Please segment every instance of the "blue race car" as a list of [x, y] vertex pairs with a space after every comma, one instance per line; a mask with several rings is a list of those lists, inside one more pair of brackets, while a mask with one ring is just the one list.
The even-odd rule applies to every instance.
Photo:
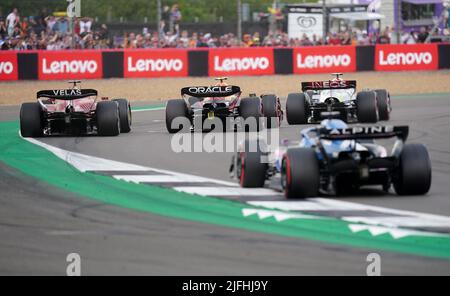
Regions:
[[[284, 145], [272, 152], [268, 152], [264, 147], [264, 143], [253, 143], [248, 139], [233, 158], [230, 170], [234, 178], [238, 179], [242, 187], [263, 187], [266, 181], [275, 177], [279, 177], [282, 188], [287, 198], [301, 198], [317, 196], [318, 194], [335, 195], [345, 194], [366, 185], [381, 185], [386, 193], [393, 184], [397, 195], [423, 195], [429, 191], [431, 184], [431, 163], [427, 149], [423, 144], [405, 144], [410, 129], [406, 126], [359, 126], [349, 127], [343, 121], [335, 119], [328, 119], [322, 121], [320, 126], [305, 129], [301, 131], [301, 141], [295, 145]], [[387, 142], [382, 145], [378, 142]]]

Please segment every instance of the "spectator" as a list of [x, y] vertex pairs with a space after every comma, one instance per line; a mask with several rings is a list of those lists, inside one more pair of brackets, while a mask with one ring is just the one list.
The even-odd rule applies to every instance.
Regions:
[[90, 33], [92, 28], [92, 23], [93, 23], [91, 18], [85, 17], [81, 19], [79, 23], [80, 23], [80, 35], [82, 35], [86, 33]]
[[54, 31], [63, 34], [67, 34], [69, 31], [69, 24], [67, 18], [63, 17], [59, 18], [54, 26]]
[[404, 32], [401, 37], [401, 43], [404, 44], [414, 44], [416, 43], [416, 39], [415, 34], [414, 32]]
[[341, 39], [338, 35], [337, 33], [331, 33], [333, 34], [329, 34], [328, 43], [330, 45], [340, 45], [341, 43]]
[[8, 29], [8, 34], [10, 37], [13, 36], [14, 30], [14, 28], [18, 25], [19, 21], [18, 9], [16, 8], [14, 8], [12, 12], [7, 16], [6, 21], [7, 31]]
[[52, 16], [48, 16], [47, 18], [46, 16], [45, 22], [47, 26], [47, 33], [49, 34], [53, 32], [54, 31], [54, 27], [56, 23], [57, 22], [56, 17]]
[[182, 15], [180, 10], [178, 4], [174, 4], [172, 7], [170, 14], [170, 31], [174, 31], [175, 26], [179, 25], [180, 22], [182, 18]]
[[420, 43], [425, 43], [425, 42], [427, 39], [429, 34], [426, 27], [421, 27], [420, 30], [419, 34], [417, 36], [417, 42]]
[[0, 19], [0, 40], [2, 40], [3, 41], [6, 37], [8, 35], [8, 31], [5, 23], [4, 20]]

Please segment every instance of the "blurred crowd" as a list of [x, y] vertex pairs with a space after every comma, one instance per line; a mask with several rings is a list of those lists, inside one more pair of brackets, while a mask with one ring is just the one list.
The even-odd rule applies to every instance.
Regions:
[[[389, 44], [393, 39], [395, 33], [389, 26], [378, 32], [369, 32], [355, 28], [346, 31], [329, 33], [324, 40], [315, 35], [309, 36], [305, 34], [300, 38], [291, 39], [277, 26], [265, 36], [261, 36], [258, 32], [251, 34], [243, 34], [241, 41], [234, 33], [228, 33], [221, 36], [214, 36], [210, 33], [192, 32], [185, 30], [180, 30], [180, 23], [182, 19], [182, 14], [177, 4], [171, 7], [164, 6], [159, 30], [151, 32], [146, 27], [139, 33], [127, 33], [121, 36], [110, 36], [108, 28], [105, 24], [100, 25], [94, 24], [94, 20], [86, 17], [78, 18], [73, 21], [64, 16], [56, 16], [43, 10], [39, 16], [22, 17], [17, 9], [12, 10], [5, 18], [0, 18], [0, 50], [37, 50], [92, 49], [123, 48], [190, 48], [213, 47], [256, 47], [263, 46], [284, 47], [289, 46], [346, 45], [360, 45]], [[408, 44], [423, 43], [427, 41], [429, 36], [450, 35], [449, 28], [442, 30], [423, 27], [418, 32], [405, 32], [401, 37], [401, 43]]]
[[102, 49], [111, 47], [110, 36], [106, 25], [102, 25], [93, 31], [93, 20], [87, 17], [75, 19], [73, 22], [68, 18], [64, 16], [59, 17], [47, 13], [44, 9], [39, 16], [22, 17], [17, 9], [15, 9], [5, 18], [0, 18], [0, 49], [5, 50], [61, 50], [74, 48], [77, 49]]

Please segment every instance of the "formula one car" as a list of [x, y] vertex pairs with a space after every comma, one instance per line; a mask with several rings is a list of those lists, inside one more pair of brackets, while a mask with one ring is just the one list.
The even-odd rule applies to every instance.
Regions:
[[204, 126], [212, 127], [214, 122], [220, 122], [224, 130], [228, 130], [230, 127], [226, 119], [235, 119], [238, 124], [240, 119], [245, 119], [252, 118], [256, 119], [256, 129], [260, 129], [260, 122], [265, 123], [266, 128], [278, 127], [283, 118], [283, 114], [279, 98], [275, 95], [268, 94], [258, 97], [253, 94], [246, 98], [241, 98], [242, 90], [237, 86], [228, 85], [224, 82], [227, 78], [224, 77], [215, 79], [219, 82], [212, 86], [195, 86], [182, 88], [181, 93], [182, 99], [169, 100], [166, 107], [166, 126], [169, 133], [175, 133], [183, 130], [175, 119], [188, 119], [189, 123], [189, 127], [191, 131], [196, 130], [199, 126], [200, 130], [209, 129]]
[[100, 136], [116, 136], [120, 133], [127, 133], [131, 131], [131, 126], [132, 120], [130, 103], [125, 99], [116, 99], [109, 101], [107, 97], [102, 97], [100, 101], [97, 98], [98, 92], [93, 89], [82, 89], [77, 86], [82, 81], [69, 81], [74, 86], [70, 89], [54, 90], [44, 90], [37, 93], [38, 102], [22, 104], [20, 112], [20, 129], [23, 137], [38, 137], [54, 135], [87, 135], [96, 134]]
[[330, 81], [302, 82], [302, 93], [292, 93], [288, 95], [286, 106], [286, 116], [289, 124], [298, 124], [317, 123], [326, 118], [331, 118], [340, 119], [346, 122], [374, 123], [380, 120], [389, 120], [391, 109], [392, 111], [389, 92], [383, 89], [373, 90], [366, 90], [356, 93], [356, 80], [345, 80], [341, 79], [341, 73], [332, 73], [336, 77]]
[[[397, 195], [423, 195], [429, 191], [431, 184], [431, 164], [427, 148], [421, 144], [405, 144], [409, 130], [407, 126], [371, 126], [365, 127], [359, 126], [349, 127], [341, 120], [332, 119], [323, 121], [320, 126], [306, 129], [301, 132], [301, 141], [296, 145], [287, 145], [276, 150], [272, 153], [265, 150], [264, 146], [253, 144], [254, 149], [250, 150], [251, 144], [248, 139], [240, 150], [233, 158], [230, 170], [233, 177], [238, 179], [242, 187], [263, 187], [267, 179], [279, 177], [281, 186], [287, 198], [301, 198], [317, 196], [318, 194], [337, 195], [349, 193], [365, 185], [382, 185], [383, 190], [387, 192], [393, 183]], [[379, 141], [388, 142], [393, 140], [391, 151], [387, 152], [388, 143], [381, 145]]]

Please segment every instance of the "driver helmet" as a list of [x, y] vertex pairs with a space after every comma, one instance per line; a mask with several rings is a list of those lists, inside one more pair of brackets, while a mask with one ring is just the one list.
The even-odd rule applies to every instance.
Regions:
[[326, 119], [321, 122], [321, 126], [329, 130], [338, 129], [344, 129], [348, 128], [348, 126], [344, 121], [337, 119]]

